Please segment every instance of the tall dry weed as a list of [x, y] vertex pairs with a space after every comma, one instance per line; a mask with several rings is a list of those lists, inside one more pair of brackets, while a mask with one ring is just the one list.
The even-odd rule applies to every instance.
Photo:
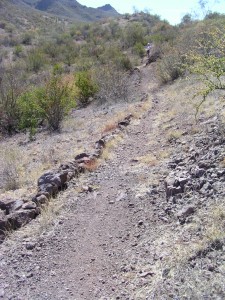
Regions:
[[1, 188], [7, 191], [11, 190], [15, 190], [19, 188], [20, 184], [19, 172], [20, 164], [20, 155], [18, 149], [2, 148], [0, 151], [1, 158], [0, 159], [0, 167], [1, 165], [0, 172], [0, 188]]

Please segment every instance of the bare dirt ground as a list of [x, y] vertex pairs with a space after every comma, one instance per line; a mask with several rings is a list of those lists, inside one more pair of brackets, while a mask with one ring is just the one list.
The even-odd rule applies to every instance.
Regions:
[[[13, 234], [1, 245], [0, 260], [0, 298], [7, 299], [69, 299], [73, 300], [110, 299], [222, 299], [225, 295], [224, 284], [224, 243], [207, 252], [204, 257], [192, 256], [199, 249], [209, 249], [201, 243], [204, 229], [200, 220], [204, 213], [214, 208], [210, 201], [216, 197], [208, 197], [208, 204], [206, 210], [203, 205], [199, 205], [195, 217], [185, 224], [181, 224], [175, 214], [168, 213], [169, 209], [179, 210], [184, 205], [182, 196], [174, 206], [169, 206], [165, 193], [164, 181], [169, 172], [168, 164], [171, 158], [189, 155], [192, 142], [198, 139], [198, 130], [194, 122], [194, 113], [185, 114], [188, 104], [184, 108], [181, 101], [172, 105], [172, 99], [182, 97], [189, 92], [186, 85], [159, 87], [155, 75], [155, 64], [145, 67], [140, 67], [141, 77], [140, 91], [148, 94], [145, 102], [136, 103], [132, 108], [134, 116], [130, 125], [122, 130], [115, 138], [113, 143], [106, 148], [98, 168], [92, 172], [83, 174], [80, 178], [72, 181], [66, 191], [53, 200], [56, 214], [47, 209], [40, 218]], [[225, 198], [222, 192], [217, 198], [217, 208], [222, 205], [218, 202]], [[198, 262], [192, 267], [188, 262], [191, 257]], [[88, 118], [89, 110], [82, 110], [83, 118]], [[210, 253], [215, 253], [210, 257], [206, 257]], [[48, 219], [44, 224], [44, 217]], [[224, 226], [223, 216], [221, 220]]]

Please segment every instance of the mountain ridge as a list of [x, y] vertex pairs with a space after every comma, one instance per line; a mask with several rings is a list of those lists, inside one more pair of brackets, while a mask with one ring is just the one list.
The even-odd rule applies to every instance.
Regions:
[[94, 21], [105, 18], [110, 17], [115, 17], [120, 15], [109, 3], [101, 7], [96, 8], [88, 7], [79, 3], [78, 1], [74, 0], [19, 0], [19, 3], [17, 0], [16, 5], [26, 5], [36, 10], [48, 13], [62, 17], [66, 17], [80, 21]]

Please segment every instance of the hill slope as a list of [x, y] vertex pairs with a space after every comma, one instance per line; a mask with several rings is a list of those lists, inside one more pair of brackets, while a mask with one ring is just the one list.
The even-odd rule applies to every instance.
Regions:
[[[138, 91], [145, 91], [148, 96], [146, 102], [136, 103], [130, 111], [136, 114], [128, 127], [122, 129], [110, 157], [91, 173], [87, 173], [71, 182], [67, 190], [60, 196], [65, 209], [57, 216], [50, 216], [50, 209], [46, 214], [45, 219], [50, 220], [50, 228], [44, 228], [42, 234], [35, 230], [35, 222], [32, 228], [20, 232], [1, 246], [1, 254], [0, 293], [7, 299], [33, 299], [119, 299], [123, 300], [130, 299], [224, 299], [224, 212], [223, 171], [220, 161], [224, 156], [223, 143], [212, 118], [207, 121], [212, 133], [193, 132], [194, 111], [192, 114], [185, 97], [192, 90], [193, 86], [188, 86], [187, 81], [177, 82], [169, 86], [159, 87], [155, 79], [155, 65], [139, 68], [142, 80]], [[75, 119], [85, 118], [88, 132], [93, 128], [102, 113], [90, 107], [76, 112]], [[53, 199], [50, 205], [55, 207], [60, 206], [60, 199]], [[118, 103], [118, 110], [125, 109], [127, 114], [130, 110]], [[93, 131], [88, 141], [98, 136]], [[185, 99], [181, 106], [177, 103], [180, 98]], [[71, 138], [66, 143], [71, 149]], [[107, 116], [109, 122], [110, 109]], [[81, 134], [80, 128], [76, 133]]]
[[24, 3], [38, 10], [50, 13], [62, 17], [67, 17], [81, 21], [94, 21], [99, 19], [108, 17], [113, 16], [117, 16], [119, 15], [117, 11], [109, 5], [104, 6], [96, 9], [96, 8], [87, 7], [74, 0], [25, 0], [20, 0], [21, 5]]

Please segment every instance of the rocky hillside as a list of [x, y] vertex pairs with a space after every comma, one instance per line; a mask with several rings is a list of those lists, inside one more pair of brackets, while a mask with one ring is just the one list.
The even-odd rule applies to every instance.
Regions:
[[[35, 9], [38, 2], [44, 10], [54, 2], [27, 1], [14, 6], [15, 1], [1, 0], [0, 45], [0, 267], [0, 299], [68, 300], [113, 299], [129, 300], [206, 299], [221, 300], [225, 298], [225, 147], [225, 81], [224, 64], [225, 16], [217, 14], [206, 17], [203, 21], [185, 20], [178, 26], [172, 26], [158, 17], [143, 12], [98, 22], [72, 24], [51, 14]], [[146, 54], [146, 41], [151, 41], [151, 50]]]
[[119, 15], [115, 9], [108, 5], [95, 9], [96, 8], [87, 7], [81, 4], [75, 0], [21, 0], [16, 4], [18, 5], [19, 3], [24, 4], [24, 3], [33, 8], [38, 10], [62, 17], [67, 17], [77, 21], [94, 21], [103, 18], [115, 16]]
[[[224, 129], [220, 120], [210, 111], [209, 106], [204, 107], [200, 122], [196, 124], [192, 105], [187, 103], [187, 97], [194, 89], [195, 83], [189, 84], [184, 80], [162, 87], [157, 84], [155, 73], [155, 63], [148, 66], [141, 66], [136, 71], [139, 75], [133, 83], [137, 88], [133, 93], [138, 102], [128, 105], [120, 104], [103, 109], [95, 106], [76, 111], [73, 117], [76, 121], [88, 120], [82, 131], [77, 128], [73, 131], [74, 142], [69, 136], [69, 132], [60, 137], [64, 153], [70, 149], [81, 139], [83, 151], [74, 153], [75, 159], [41, 176], [38, 181], [38, 193], [32, 201], [19, 202], [18, 199], [10, 203], [5, 200], [8, 211], [7, 217], [18, 216], [13, 223], [25, 221], [24, 216], [31, 217], [32, 213], [42, 207], [42, 216], [11, 236], [1, 245], [1, 257], [0, 291], [3, 299], [21, 298], [42, 299], [141, 299], [204, 299], [223, 299], [225, 295], [224, 284], [224, 228], [225, 224], [224, 197], [225, 168], [224, 161]], [[43, 207], [49, 193], [55, 193], [47, 209]], [[36, 154], [40, 152], [41, 142], [34, 141]], [[58, 194], [58, 190], [67, 179], [66, 189]], [[88, 171], [83, 174], [78, 172], [85, 166]], [[21, 144], [24, 150], [29, 148], [29, 144]], [[95, 145], [95, 149], [92, 148], [97, 138], [102, 137]], [[181, 104], [177, 99], [184, 99]]]

